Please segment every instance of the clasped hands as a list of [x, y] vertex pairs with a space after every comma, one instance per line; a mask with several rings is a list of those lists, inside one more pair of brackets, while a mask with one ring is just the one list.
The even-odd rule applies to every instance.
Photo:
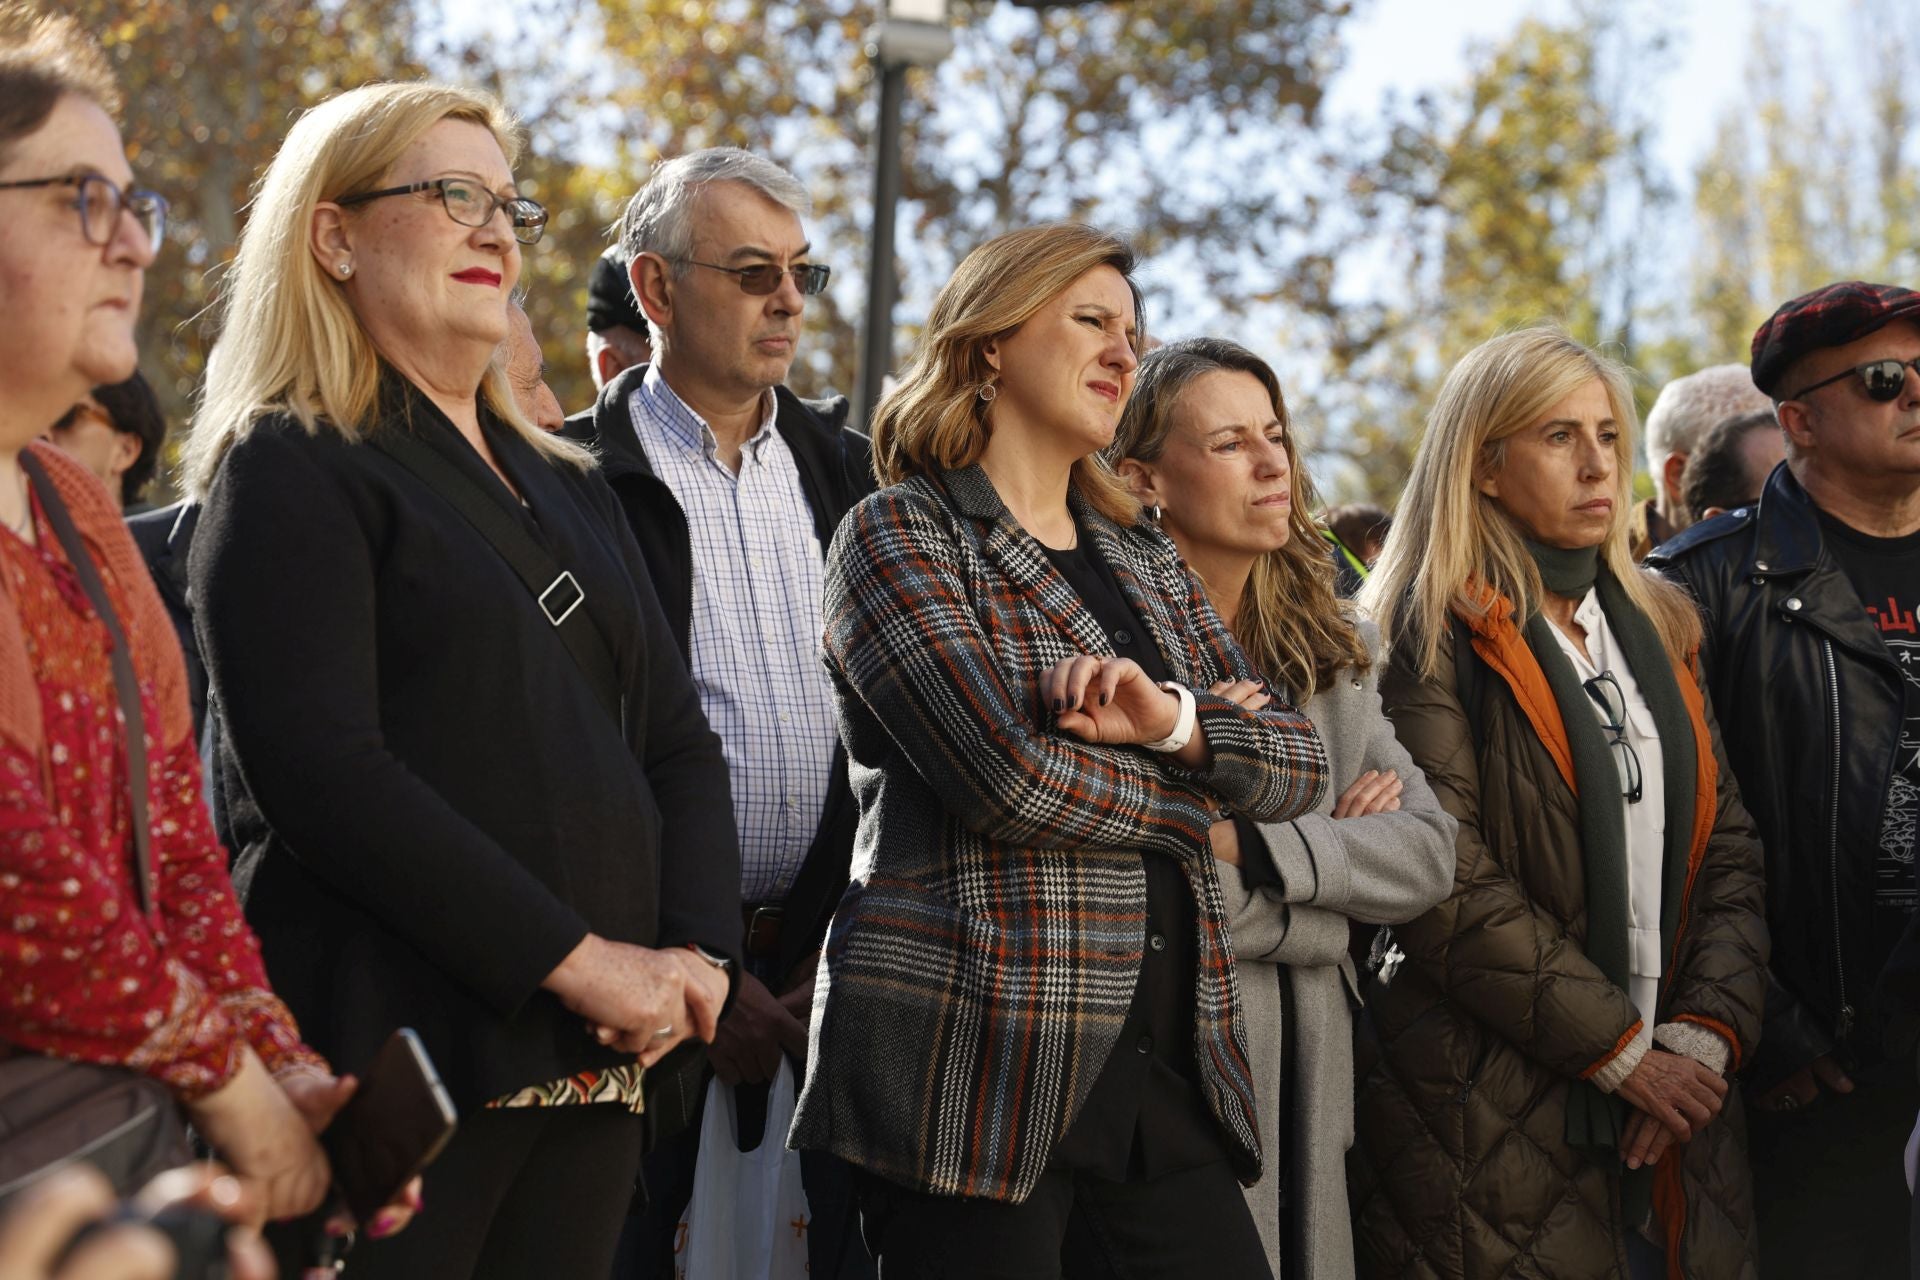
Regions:
[[1616, 1092], [1635, 1108], [1619, 1148], [1629, 1170], [1656, 1163], [1675, 1141], [1684, 1143], [1721, 1113], [1729, 1085], [1723, 1077], [1690, 1057], [1651, 1047]]
[[727, 975], [687, 948], [654, 949], [589, 934], [555, 969], [544, 984], [571, 1011], [580, 1016], [599, 1043], [636, 1056], [641, 1067], [651, 1067], [690, 1035], [711, 1043], [728, 988]]

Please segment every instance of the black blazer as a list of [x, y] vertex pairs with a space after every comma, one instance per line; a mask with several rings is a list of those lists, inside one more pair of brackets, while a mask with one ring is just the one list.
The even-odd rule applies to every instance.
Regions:
[[552, 462], [483, 413], [487, 441], [531, 508], [523, 510], [454, 427], [420, 396], [409, 414], [391, 411], [375, 430], [413, 430], [504, 501], [576, 576], [628, 689], [631, 749], [518, 576], [450, 504], [386, 453], [274, 416], [262, 420], [226, 455], [200, 518], [189, 570], [217, 725], [215, 755], [249, 917], [262, 940], [271, 977], [313, 1044], [345, 1071], [362, 1067], [396, 1025], [419, 1029], [458, 1105], [469, 1108], [510, 1090], [617, 1062], [540, 983], [588, 931], [647, 946], [691, 942], [739, 958], [739, 868], [724, 761], [615, 499], [598, 473]]
[[146, 563], [180, 641], [187, 670], [189, 694], [196, 743], [204, 734], [207, 678], [194, 633], [188, 594], [188, 554], [198, 516], [198, 506], [184, 501], [129, 516], [125, 521]]
[[[692, 558], [686, 517], [670, 487], [657, 477], [632, 424], [629, 404], [649, 369], [645, 364], [628, 368], [602, 388], [593, 408], [568, 417], [563, 434], [595, 450], [641, 549], [682, 653], [689, 653], [692, 592]], [[776, 388], [775, 427], [795, 457], [802, 488], [823, 553], [847, 511], [874, 489], [870, 438], [845, 426], [849, 403], [844, 397], [804, 400], [782, 386]], [[848, 882], [858, 812], [848, 782], [845, 748], [836, 746], [826, 805], [813, 842], [785, 902], [786, 914], [775, 971], [782, 976], [822, 944], [830, 917]]]

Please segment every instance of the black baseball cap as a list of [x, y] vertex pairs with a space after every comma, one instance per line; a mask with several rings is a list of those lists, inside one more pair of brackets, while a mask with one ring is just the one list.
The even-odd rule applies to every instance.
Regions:
[[620, 246], [616, 244], [604, 251], [591, 269], [588, 285], [588, 328], [596, 332], [615, 327], [625, 327], [645, 335], [648, 325], [633, 296], [627, 270], [627, 259]]

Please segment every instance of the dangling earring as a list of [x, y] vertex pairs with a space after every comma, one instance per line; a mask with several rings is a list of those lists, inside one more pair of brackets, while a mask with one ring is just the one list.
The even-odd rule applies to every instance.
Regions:
[[1162, 508], [1159, 504], [1155, 503], [1145, 506], [1145, 512], [1150, 522], [1157, 526], [1161, 523]]
[[990, 403], [997, 398], [998, 390], [996, 383], [989, 381], [981, 386], [977, 393], [980, 401]]

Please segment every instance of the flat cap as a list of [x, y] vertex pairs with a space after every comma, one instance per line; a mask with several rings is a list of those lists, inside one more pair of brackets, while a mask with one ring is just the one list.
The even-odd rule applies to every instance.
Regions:
[[596, 333], [619, 325], [645, 334], [648, 328], [645, 316], [639, 309], [632, 293], [627, 270], [627, 259], [618, 244], [608, 248], [595, 263], [590, 273], [588, 284], [588, 327]]
[[1752, 382], [1774, 400], [1785, 399], [1791, 390], [1778, 385], [1790, 367], [1807, 353], [1856, 341], [1901, 318], [1920, 319], [1920, 293], [1899, 286], [1853, 281], [1832, 283], [1786, 302], [1755, 331], [1751, 346]]

